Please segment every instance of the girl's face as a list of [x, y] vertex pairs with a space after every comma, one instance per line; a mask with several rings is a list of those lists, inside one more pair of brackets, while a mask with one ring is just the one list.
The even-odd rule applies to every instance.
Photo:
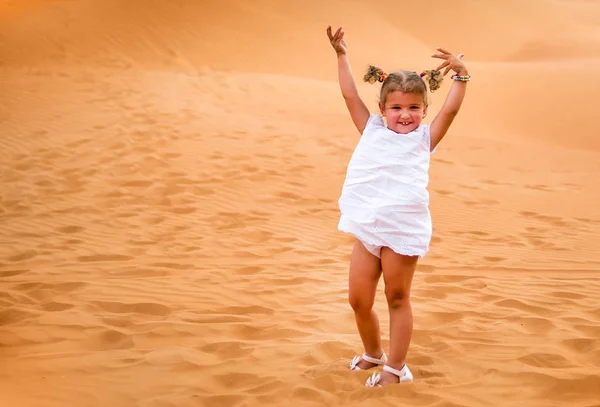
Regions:
[[385, 105], [379, 104], [382, 115], [386, 118], [388, 128], [393, 131], [400, 134], [407, 134], [417, 129], [421, 123], [422, 119], [426, 116], [427, 109], [427, 105], [425, 105], [423, 96], [413, 93], [407, 93], [399, 91], [394, 91], [387, 94]]

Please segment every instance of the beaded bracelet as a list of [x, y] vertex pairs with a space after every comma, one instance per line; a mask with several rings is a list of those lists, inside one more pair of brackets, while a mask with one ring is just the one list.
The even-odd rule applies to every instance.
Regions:
[[471, 76], [470, 74], [463, 76], [459, 76], [456, 74], [455, 74], [451, 76], [451, 80], [452, 79], [459, 81], [470, 81]]

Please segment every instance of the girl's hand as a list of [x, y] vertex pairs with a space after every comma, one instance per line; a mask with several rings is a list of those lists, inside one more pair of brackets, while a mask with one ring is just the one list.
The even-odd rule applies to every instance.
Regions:
[[436, 71], [440, 71], [444, 67], [446, 68], [443, 74], [444, 76], [451, 70], [455, 71], [459, 76], [467, 75], [468, 71], [465, 65], [461, 60], [464, 55], [462, 53], [456, 56], [453, 55], [449, 52], [441, 48], [436, 49], [442, 53], [440, 54], [433, 54], [432, 57], [435, 58], [443, 59], [445, 60], [441, 65], [436, 68]]
[[343, 38], [344, 34], [341, 27], [338, 28], [336, 32], [332, 36], [332, 30], [330, 25], [327, 29], [327, 34], [329, 38], [331, 44], [334, 49], [338, 55], [342, 55], [346, 54], [346, 43]]

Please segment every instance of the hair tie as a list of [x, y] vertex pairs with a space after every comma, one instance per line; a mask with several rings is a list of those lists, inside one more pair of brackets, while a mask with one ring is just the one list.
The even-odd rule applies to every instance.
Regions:
[[383, 71], [379, 66], [369, 65], [368, 69], [363, 78], [364, 81], [373, 84], [377, 82], [384, 82], [390, 75]]
[[420, 73], [420, 77], [422, 77], [426, 75], [426, 72], [424, 71]]

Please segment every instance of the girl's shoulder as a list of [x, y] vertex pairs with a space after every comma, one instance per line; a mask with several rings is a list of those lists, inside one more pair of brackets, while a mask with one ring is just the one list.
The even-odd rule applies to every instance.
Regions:
[[363, 135], [368, 132], [372, 132], [381, 129], [385, 129], [387, 128], [384, 121], [382, 116], [379, 114], [375, 114], [371, 113], [368, 119], [364, 130], [363, 131]]
[[372, 125], [380, 125], [384, 123], [383, 121], [383, 117], [379, 114], [370, 113], [367, 122], [367, 126]]

